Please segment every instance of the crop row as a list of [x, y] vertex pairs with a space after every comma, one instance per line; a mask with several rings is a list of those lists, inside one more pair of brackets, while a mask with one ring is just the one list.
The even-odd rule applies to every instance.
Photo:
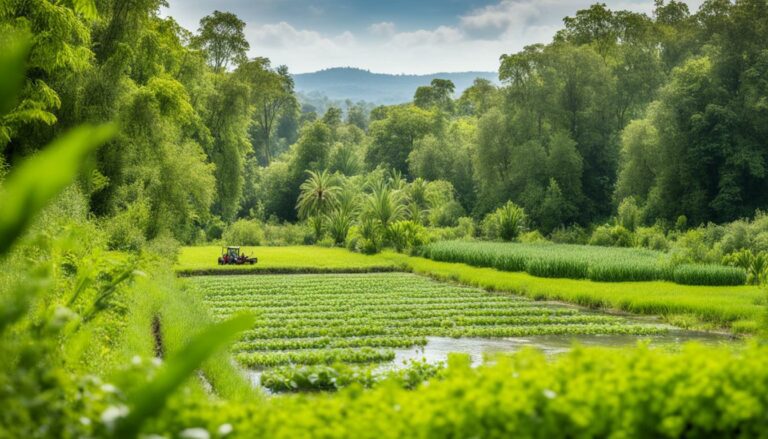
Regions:
[[422, 337], [388, 336], [377, 336], [373, 337], [362, 337], [340, 338], [325, 337], [290, 339], [279, 338], [244, 341], [239, 342], [233, 345], [233, 350], [238, 351], [258, 351], [336, 348], [373, 347], [402, 348], [407, 348], [415, 346], [423, 346], [427, 344], [426, 338]]
[[[416, 309], [406, 311], [384, 312], [374, 309], [360, 309], [345, 312], [331, 311], [312, 313], [259, 313], [259, 317], [266, 321], [286, 322], [299, 320], [306, 321], [315, 320], [321, 322], [334, 319], [385, 318], [389, 320], [402, 320], [436, 318], [471, 317], [501, 317], [524, 316], [565, 316], [578, 314], [578, 310], [566, 308], [514, 308], [512, 309], [489, 309], [469, 310], [465, 311], [453, 309], [434, 311], [423, 311]], [[224, 309], [214, 308], [214, 315], [225, 318], [241, 310], [229, 308]]]
[[407, 327], [393, 329], [382, 326], [345, 326], [329, 328], [305, 327], [256, 329], [245, 331], [242, 337], [246, 340], [255, 340], [277, 338], [343, 337], [381, 336], [393, 336], [397, 335], [405, 337], [435, 336], [442, 337], [516, 337], [538, 335], [599, 334], [626, 334], [645, 335], [658, 334], [666, 332], [664, 328], [648, 325], [628, 325], [618, 321], [612, 323], [586, 323], [521, 325], [471, 326], [441, 326]]
[[322, 365], [284, 366], [264, 371], [261, 376], [260, 381], [262, 385], [274, 392], [287, 392], [329, 390], [334, 391], [348, 386], [354, 383], [368, 388], [385, 381], [406, 389], [411, 389], [444, 371], [444, 363], [431, 364], [424, 361], [412, 361], [404, 367], [395, 370], [381, 371], [369, 366], [349, 366], [337, 363], [332, 366]]
[[303, 364], [307, 365], [324, 364], [331, 364], [339, 362], [348, 363], [372, 363], [390, 361], [395, 358], [395, 353], [390, 350], [379, 350], [366, 347], [359, 349], [348, 348], [271, 352], [257, 352], [239, 353], [234, 356], [241, 364], [250, 367], [269, 367], [290, 364]]
[[697, 285], [743, 285], [747, 279], [744, 269], [714, 265], [684, 265], [675, 267], [670, 264], [666, 255], [648, 250], [571, 245], [449, 241], [444, 241], [430, 244], [422, 248], [422, 255], [433, 260], [447, 262], [458, 262], [475, 266], [495, 268], [504, 271], [525, 272], [538, 277], [585, 279], [602, 282], [646, 281], [665, 280], [682, 284]]
[[337, 363], [372, 363], [390, 361], [394, 354], [392, 349], [406, 349], [425, 345], [428, 337], [508, 337], [542, 335], [613, 334], [653, 334], [665, 331], [659, 327], [646, 325], [629, 325], [622, 318], [584, 312], [574, 308], [558, 307], [524, 298], [439, 282], [411, 274], [391, 273], [384, 275], [247, 276], [221, 276], [190, 280], [202, 290], [204, 298], [216, 317], [223, 318], [246, 309], [255, 312], [258, 317], [256, 325], [242, 334], [242, 338], [233, 348], [239, 361], [246, 366], [267, 368], [283, 365], [325, 365]]

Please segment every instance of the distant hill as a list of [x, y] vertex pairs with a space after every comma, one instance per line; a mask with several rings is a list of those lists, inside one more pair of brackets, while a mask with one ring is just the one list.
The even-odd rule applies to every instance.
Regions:
[[306, 94], [322, 94], [333, 100], [340, 100], [365, 101], [377, 104], [398, 104], [412, 100], [416, 88], [423, 85], [428, 85], [434, 78], [449, 79], [455, 83], [457, 95], [470, 86], [475, 79], [479, 77], [498, 83], [497, 72], [472, 72], [438, 73], [426, 75], [398, 75], [377, 73], [355, 68], [332, 68], [316, 72], [293, 75], [297, 91]]

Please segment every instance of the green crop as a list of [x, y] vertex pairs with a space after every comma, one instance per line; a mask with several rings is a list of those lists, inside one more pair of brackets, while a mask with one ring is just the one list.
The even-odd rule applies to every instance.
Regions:
[[257, 323], [243, 333], [240, 341], [233, 346], [236, 359], [245, 366], [259, 368], [282, 366], [376, 363], [392, 361], [394, 350], [425, 346], [428, 336], [457, 337], [503, 337], [541, 335], [593, 334], [653, 334], [665, 331], [657, 326], [629, 324], [622, 318], [544, 304], [514, 295], [488, 292], [476, 288], [444, 283], [407, 273], [380, 273], [363, 275], [349, 274], [306, 275], [214, 276], [197, 277], [188, 279], [201, 293], [216, 318], [223, 319], [244, 311], [252, 312], [259, 317]]
[[575, 245], [553, 244], [526, 244], [487, 242], [443, 241], [427, 245], [421, 249], [423, 256], [436, 261], [449, 262], [459, 262], [474, 266], [495, 268], [504, 271], [525, 272], [538, 277], [555, 278], [588, 279], [599, 282], [632, 282], [666, 280], [682, 284], [699, 285], [744, 285], [746, 278], [739, 269], [713, 265], [690, 267], [672, 267], [664, 253], [643, 249], [636, 249]]

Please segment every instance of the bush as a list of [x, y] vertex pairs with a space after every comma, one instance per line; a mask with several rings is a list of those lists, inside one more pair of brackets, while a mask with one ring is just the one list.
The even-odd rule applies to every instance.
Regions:
[[630, 231], [636, 231], [634, 230], [642, 224], [642, 210], [638, 207], [634, 197], [627, 197], [619, 204], [617, 215], [617, 220], [618, 224]]
[[747, 278], [747, 273], [743, 268], [704, 264], [685, 264], [675, 268], [673, 276], [676, 283], [688, 285], [701, 285], [728, 286], [745, 285]]
[[524, 209], [509, 201], [503, 206], [499, 208], [485, 217], [482, 223], [483, 234], [489, 239], [495, 240], [500, 239], [506, 241], [511, 241], [518, 237], [524, 230], [527, 219]]
[[607, 225], [603, 225], [596, 228], [589, 241], [589, 245], [616, 247], [634, 247], [634, 238], [631, 231], [620, 225], [611, 226]]
[[313, 237], [312, 232], [305, 224], [299, 223], [295, 224], [287, 223], [281, 224], [274, 222], [269, 222], [263, 225], [264, 245], [277, 246], [302, 245], [313, 242]]
[[390, 225], [389, 230], [390, 241], [398, 252], [402, 252], [405, 250], [414, 249], [426, 244], [427, 240], [425, 229], [419, 224], [412, 221], [398, 221]]
[[554, 230], [550, 235], [550, 240], [555, 243], [564, 244], [587, 244], [589, 240], [589, 235], [583, 227], [576, 225], [568, 227], [562, 227]]
[[251, 220], [241, 219], [228, 226], [223, 235], [223, 239], [226, 245], [236, 245], [255, 246], [260, 245], [264, 240], [264, 234], [258, 222]]
[[544, 243], [548, 242], [546, 238], [537, 230], [536, 230], [521, 234], [519, 240], [522, 243]]
[[658, 251], [667, 251], [669, 248], [669, 244], [663, 231], [660, 226], [655, 226], [651, 227], [640, 227], [635, 230], [635, 244], [636, 246]]

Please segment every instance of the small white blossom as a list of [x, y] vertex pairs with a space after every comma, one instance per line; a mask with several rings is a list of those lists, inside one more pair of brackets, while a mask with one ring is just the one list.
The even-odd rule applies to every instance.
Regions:
[[106, 383], [102, 385], [101, 384], [100, 388], [103, 392], [108, 393], [115, 393], [117, 392], [117, 388], [113, 385], [109, 383]]
[[111, 428], [119, 419], [125, 417], [129, 412], [128, 408], [124, 405], [118, 405], [114, 406], [109, 406], [101, 415], [101, 422]]
[[225, 436], [229, 434], [233, 431], [233, 427], [230, 423], [227, 423], [220, 425], [217, 431], [218, 432], [219, 436]]
[[87, 426], [91, 425], [92, 420], [87, 417], [81, 417], [79, 420], [81, 424]]
[[184, 439], [209, 439], [210, 435], [206, 429], [200, 428], [189, 428], [182, 431], [179, 436]]
[[549, 389], [547, 389], [543, 391], [543, 395], [547, 398], [549, 399], [553, 399], [557, 396], [556, 392], [553, 391]]
[[142, 359], [140, 356], [136, 355], [132, 357], [131, 362], [133, 365], [137, 366], [141, 365], [142, 361]]

